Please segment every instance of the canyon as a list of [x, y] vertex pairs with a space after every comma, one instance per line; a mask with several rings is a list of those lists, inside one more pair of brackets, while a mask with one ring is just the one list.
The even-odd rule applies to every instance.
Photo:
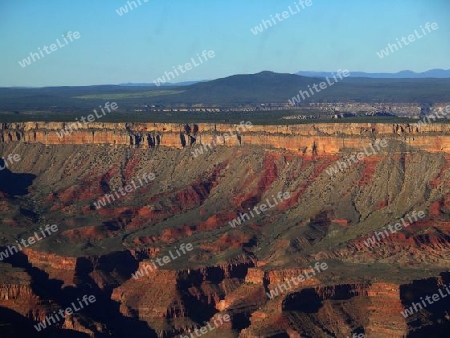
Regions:
[[[329, 123], [286, 125], [254, 125], [237, 136], [223, 137], [237, 126], [221, 123], [176, 124], [172, 123], [89, 123], [61, 139], [56, 134], [68, 124], [57, 122], [0, 123], [0, 157], [18, 153], [21, 159], [0, 172], [0, 252], [43, 225], [57, 223], [59, 231], [36, 244], [0, 261], [0, 336], [129, 337], [173, 337], [185, 335], [223, 315], [232, 318], [204, 337], [345, 337], [363, 333], [368, 337], [439, 337], [450, 329], [450, 301], [446, 298], [407, 318], [401, 316], [401, 311], [450, 282], [448, 268], [450, 261], [450, 123], [428, 123], [417, 127], [412, 123]], [[87, 294], [95, 295], [97, 302], [38, 334], [32, 326], [54, 311], [68, 306], [73, 300]], [[367, 237], [413, 210], [425, 210], [425, 217], [368, 248], [363, 242]], [[328, 269], [270, 300], [265, 293], [319, 261], [327, 263]], [[92, 204], [105, 194], [123, 187], [149, 171], [155, 173], [155, 179], [98, 211]], [[162, 257], [182, 243], [192, 243], [195, 250], [138, 279], [131, 275], [157, 257]], [[343, 170], [329, 176], [327, 169], [346, 156], [357, 153], [380, 138], [387, 140], [387, 147]], [[279, 192], [290, 192], [290, 197], [238, 227], [230, 228], [229, 222]], [[196, 157], [192, 157], [193, 150], [213, 141], [218, 145]]]

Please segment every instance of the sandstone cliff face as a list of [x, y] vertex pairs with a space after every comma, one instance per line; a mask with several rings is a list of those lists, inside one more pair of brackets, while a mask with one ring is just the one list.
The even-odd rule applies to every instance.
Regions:
[[38, 251], [30, 249], [24, 249], [23, 252], [27, 257], [30, 264], [48, 272], [50, 278], [55, 279], [62, 280], [65, 285], [74, 285], [73, 282], [74, 276], [76, 269], [76, 258], [67, 257], [63, 257], [53, 254], [45, 252]]
[[83, 283], [88, 280], [94, 282], [97, 287], [107, 292], [118, 285], [129, 279], [131, 275], [138, 267], [138, 262], [133, 256], [131, 252], [126, 251], [116, 252], [109, 254], [97, 256], [73, 257], [62, 256], [51, 253], [30, 249], [26, 249], [22, 251], [26, 256], [28, 261], [32, 266], [48, 273], [48, 278], [64, 282], [61, 287], [75, 286]]
[[38, 296], [32, 286], [32, 280], [27, 273], [19, 269], [11, 268], [11, 265], [4, 263], [0, 263], [0, 307], [2, 307], [10, 309], [25, 317], [35, 321], [39, 321], [44, 319], [48, 310], [48, 304]]
[[45, 316], [45, 308], [40, 305], [40, 301], [38, 296], [34, 293], [30, 285], [24, 285], [4, 284], [0, 286], [0, 306], [11, 309], [19, 313], [32, 319], [37, 321], [42, 320]]
[[[149, 263], [144, 261], [139, 266], [137, 271], [141, 271], [143, 275], [137, 275], [131, 278], [125, 283], [113, 291], [112, 298], [120, 304], [120, 310], [124, 316], [140, 319], [148, 323], [162, 337], [169, 337], [175, 334], [195, 329], [198, 323], [204, 323], [212, 320], [215, 314], [220, 310], [224, 314], [229, 313], [233, 318], [233, 313], [229, 311], [229, 305], [223, 300], [241, 284], [248, 268], [248, 264], [236, 264], [192, 270], [180, 270], [176, 271], [157, 269], [153, 269]], [[225, 325], [218, 330], [230, 330], [231, 326]]]
[[372, 284], [344, 284], [328, 286], [303, 287], [299, 290], [289, 292], [282, 296], [277, 301], [282, 307], [282, 311], [277, 311], [277, 316], [270, 314], [274, 311], [273, 300], [266, 303], [260, 310], [253, 313], [251, 319], [251, 325], [240, 333], [240, 337], [265, 337], [280, 334], [286, 334], [292, 337], [301, 337], [305, 336], [316, 337], [348, 337], [355, 333], [364, 333], [366, 337], [403, 337], [408, 333], [407, 326], [400, 312], [403, 308], [399, 296], [399, 286], [394, 284], [376, 283]]
[[[188, 134], [196, 138], [196, 145], [206, 145], [215, 142], [219, 145], [234, 146], [245, 144], [300, 151], [306, 148], [307, 153], [324, 154], [333, 154], [348, 148], [362, 148], [371, 143], [374, 139], [386, 137], [401, 140], [406, 144], [415, 148], [433, 152], [450, 152], [450, 124], [425, 124], [417, 127], [412, 124], [344, 123], [334, 124], [334, 123], [276, 126], [253, 126], [247, 129], [239, 128], [242, 137], [233, 136], [224, 138], [223, 135], [232, 131], [235, 135], [237, 125], [215, 124], [201, 123], [197, 124], [199, 131], [194, 135], [192, 131]], [[188, 136], [183, 125], [166, 123], [97, 123], [81, 124], [75, 129], [63, 137], [59, 137], [57, 133], [66, 127], [68, 123], [44, 122], [26, 122], [22, 123], [3, 123], [0, 127], [0, 142], [9, 142], [16, 141], [47, 144], [94, 144], [127, 145], [134, 147], [153, 148], [160, 145], [168, 147], [182, 148], [181, 133], [189, 146]], [[428, 136], [434, 136], [431, 140]]]

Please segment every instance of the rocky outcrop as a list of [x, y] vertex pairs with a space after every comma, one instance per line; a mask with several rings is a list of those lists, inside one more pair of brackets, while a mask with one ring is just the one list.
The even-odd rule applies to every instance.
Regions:
[[[256, 125], [246, 129], [238, 128], [242, 136], [236, 137], [236, 130], [239, 125], [214, 124], [200, 123], [195, 125], [198, 130], [193, 135], [194, 126], [190, 127], [187, 131], [184, 125], [165, 123], [97, 123], [81, 124], [61, 138], [57, 134], [71, 123], [41, 122], [25, 122], [23, 123], [3, 123], [0, 127], [0, 142], [11, 142], [15, 141], [48, 144], [93, 144], [126, 145], [131, 147], [154, 148], [160, 146], [180, 148], [213, 144], [229, 146], [238, 146], [244, 144], [299, 151], [306, 149], [306, 153], [323, 154], [334, 154], [348, 148], [361, 148], [371, 143], [374, 139], [386, 137], [400, 140], [415, 148], [433, 152], [450, 152], [450, 125], [434, 123], [422, 124], [419, 128], [413, 124], [347, 123], [333, 123], [290, 125], [282, 126], [276, 125], [262, 126]], [[232, 136], [223, 138], [225, 133]], [[434, 136], [431, 140], [428, 136]]]
[[282, 311], [278, 311], [276, 316], [272, 315], [274, 301], [267, 302], [261, 309], [252, 314], [250, 326], [241, 332], [240, 337], [266, 337], [271, 335], [282, 334], [292, 337], [301, 337], [305, 336], [318, 337], [347, 337], [356, 334], [364, 333], [366, 337], [403, 337], [407, 332], [407, 326], [400, 312], [402, 308], [399, 292], [399, 285], [380, 283], [366, 284], [345, 284], [311, 287], [305, 286], [300, 289], [288, 293], [279, 300], [282, 304]]
[[[9, 272], [1, 279], [0, 306], [34, 321], [86, 294], [94, 294], [99, 300], [93, 307], [65, 321], [64, 327], [99, 337], [111, 334], [125, 338], [129, 332], [144, 337], [167, 337], [189, 333], [220, 315], [228, 314], [232, 322], [217, 329], [217, 336], [265, 337], [282, 336], [345, 337], [354, 333], [364, 333], [369, 337], [399, 337], [447, 323], [445, 309], [431, 308], [433, 316], [423, 311], [424, 321], [405, 320], [399, 313], [413, 300], [425, 296], [420, 290], [432, 291], [439, 283], [437, 276], [449, 266], [450, 169], [446, 125], [427, 125], [418, 131], [387, 125], [338, 124], [283, 126], [258, 126], [244, 132], [240, 142], [235, 136], [201, 156], [192, 156], [192, 151], [207, 138], [232, 126], [199, 124], [198, 128], [166, 124], [94, 124], [61, 140], [55, 134], [62, 124], [2, 124], [1, 154], [20, 153], [22, 160], [0, 172], [1, 249], [28, 235], [41, 224], [58, 224], [58, 232], [7, 259]], [[427, 217], [369, 247], [363, 243], [369, 236], [413, 210], [424, 210]], [[328, 262], [330, 268], [271, 299], [267, 292], [320, 261]], [[160, 258], [181, 244], [191, 243], [195, 249], [159, 269], [136, 279], [132, 277], [152, 259]], [[330, 171], [341, 160], [384, 136], [390, 141], [385, 149], [342, 170]], [[155, 172], [156, 179], [97, 209], [93, 204], [106, 194], [117, 191], [148, 172]], [[274, 198], [281, 192], [290, 192], [290, 197], [243, 221], [241, 215]]]
[[33, 288], [32, 284], [33, 280], [24, 270], [16, 268], [12, 268], [11, 265], [4, 263], [0, 263], [0, 307], [8, 308], [29, 319], [35, 321], [40, 321], [44, 319], [49, 310], [49, 305], [52, 305], [52, 302], [48, 302], [42, 299]]
[[[175, 271], [149, 268], [150, 262], [143, 261], [137, 270], [142, 273], [135, 275], [128, 281], [113, 291], [112, 298], [120, 304], [120, 310], [123, 315], [145, 321], [162, 337], [168, 337], [183, 332], [187, 332], [196, 328], [198, 323], [205, 323], [211, 320], [220, 311], [225, 314], [224, 310], [229, 307], [224, 304], [224, 298], [240, 285], [245, 277], [248, 266], [242, 264], [211, 267], [195, 270], [181, 270]], [[229, 330], [232, 328], [226, 325], [219, 330]]]

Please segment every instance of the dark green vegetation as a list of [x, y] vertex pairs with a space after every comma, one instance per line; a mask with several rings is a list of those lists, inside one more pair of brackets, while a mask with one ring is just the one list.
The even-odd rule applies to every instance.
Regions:
[[[193, 103], [198, 102], [220, 102], [224, 104], [249, 104], [271, 102], [286, 103], [301, 90], [308, 90], [308, 86], [318, 85], [324, 78], [311, 78], [288, 74], [279, 74], [271, 72], [262, 72], [254, 75], [237, 75], [208, 82], [200, 83], [187, 87], [185, 92], [170, 98], [173, 102]], [[337, 76], [338, 82], [307, 99], [306, 103], [317, 102], [331, 102], [331, 103], [352, 101], [361, 102], [412, 102], [424, 104], [430, 104], [440, 102], [446, 102], [450, 100], [450, 79], [380, 79], [358, 78], [345, 78], [341, 81]], [[332, 77], [329, 82], [334, 82]]]
[[[23, 121], [19, 116], [28, 114], [55, 113], [61, 114], [89, 112], [108, 101], [118, 103], [120, 113], [128, 113], [147, 105], [162, 105], [166, 107], [189, 107], [198, 104], [208, 107], [224, 107], [250, 105], [255, 107], [262, 103], [286, 103], [301, 90], [308, 90], [308, 85], [318, 84], [325, 79], [267, 72], [251, 75], [236, 75], [226, 78], [179, 87], [169, 87], [117, 86], [113, 85], [74, 87], [18, 88], [0, 88], [0, 112], [6, 112], [18, 116], [12, 120]], [[416, 103], [428, 105], [450, 101], [450, 79], [388, 79], [346, 78], [307, 99], [304, 103], [319, 102], [328, 102], [332, 103], [353, 101], [360, 102], [379, 102]], [[133, 121], [139, 121], [140, 117], [133, 117]], [[49, 117], [44, 114], [40, 119]], [[27, 120], [34, 118], [27, 115]], [[280, 110], [278, 116], [283, 116]]]
[[[283, 125], [321, 123], [359, 123], [363, 122], [384, 123], [410, 123], [415, 120], [407, 118], [377, 117], [365, 117], [338, 119], [325, 118], [304, 120], [294, 119], [282, 119], [283, 116], [297, 115], [305, 112], [300, 109], [299, 110], [240, 112], [221, 112], [217, 113], [205, 112], [127, 112], [119, 111], [108, 114], [97, 120], [97, 122], [109, 122], [113, 123], [126, 122], [182, 123], [227, 123], [234, 124], [244, 120], [249, 121], [256, 125], [272, 125], [274, 124]], [[69, 112], [64, 113], [50, 112], [30, 112], [22, 113], [0, 112], [0, 123], [27, 122], [73, 122], [81, 116], [86, 116], [93, 112], [88, 110], [79, 113]], [[316, 111], [308, 111], [306, 115], [319, 115], [324, 113]], [[443, 120], [438, 122], [442, 124]]]

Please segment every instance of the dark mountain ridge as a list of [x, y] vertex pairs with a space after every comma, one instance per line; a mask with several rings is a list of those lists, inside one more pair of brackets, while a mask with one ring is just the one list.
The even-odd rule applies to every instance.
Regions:
[[[46, 111], [50, 110], [61, 112], [70, 110], [72, 112], [85, 109], [91, 110], [101, 104], [108, 101], [117, 103], [122, 111], [134, 110], [136, 106], [151, 105], [184, 105], [203, 104], [207, 106], [221, 106], [258, 105], [264, 103], [286, 103], [301, 91], [309, 91], [308, 86], [319, 85], [322, 81], [326, 82], [326, 78], [316, 77], [308, 77], [291, 74], [283, 74], [264, 71], [256, 74], [245, 74], [235, 75], [206, 82], [201, 82], [187, 86], [159, 87], [140, 87], [109, 85], [73, 87], [15, 88], [0, 88], [0, 111]], [[341, 79], [336, 75], [337, 82], [333, 77], [329, 77], [330, 85], [301, 102], [307, 104], [314, 102], [328, 102], [332, 103], [353, 101], [358, 102], [382, 102], [432, 104], [450, 102], [450, 79], [425, 78], [409, 79], [393, 79], [349, 77]]]

